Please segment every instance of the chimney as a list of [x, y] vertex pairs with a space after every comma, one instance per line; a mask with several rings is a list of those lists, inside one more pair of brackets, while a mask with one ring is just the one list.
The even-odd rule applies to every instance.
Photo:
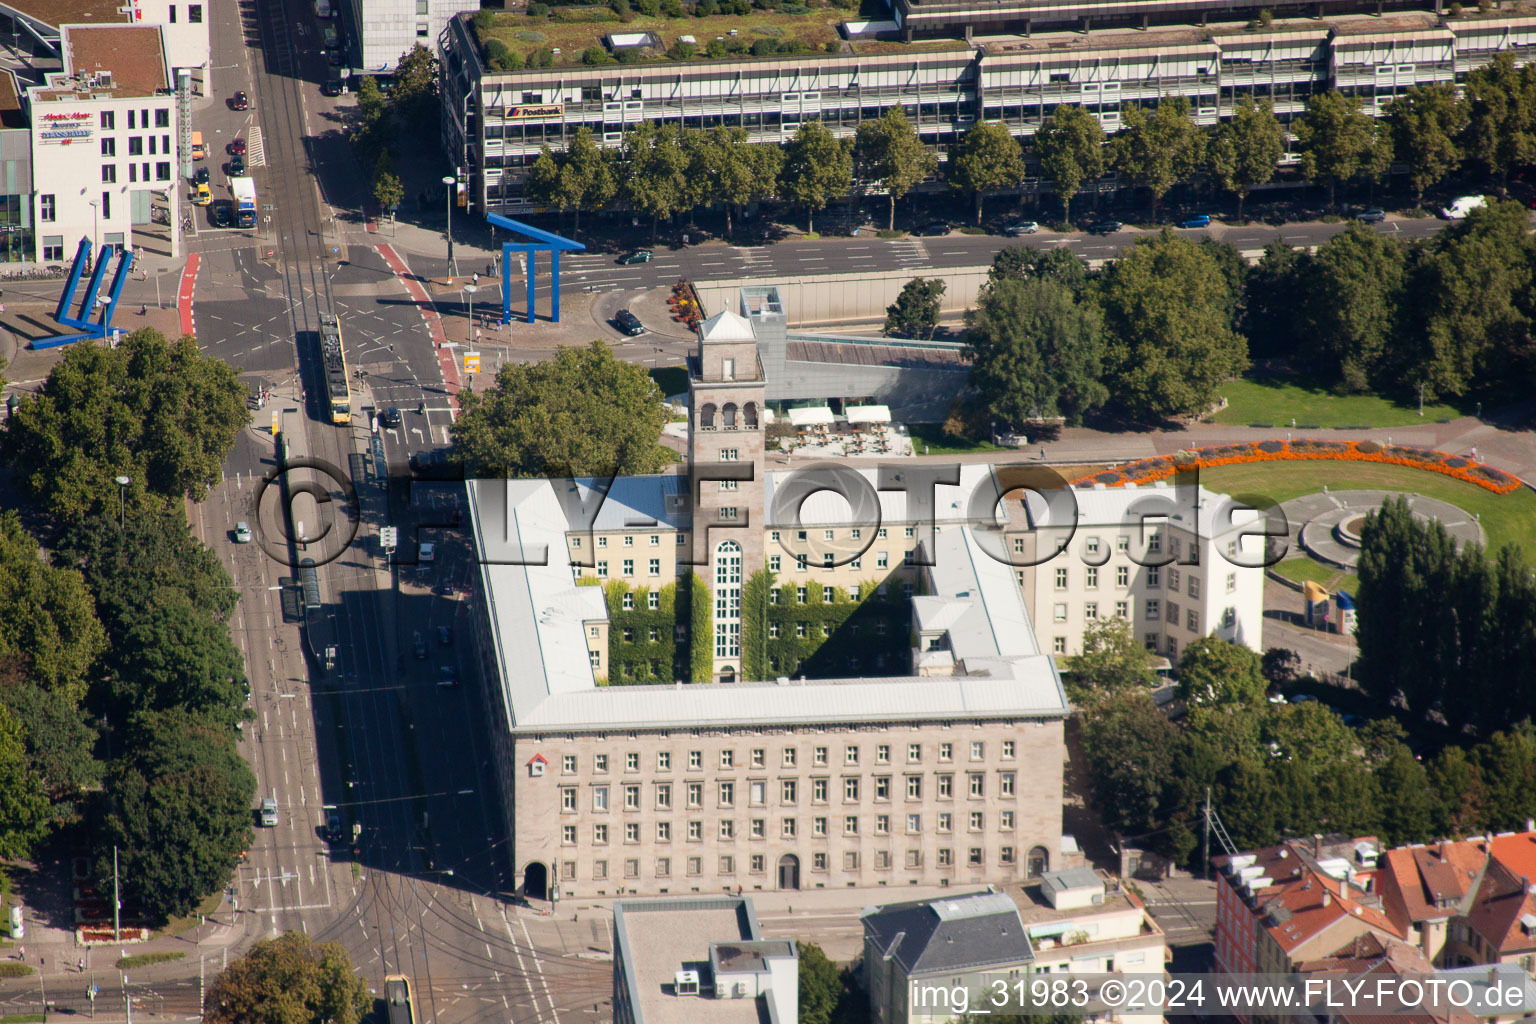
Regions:
[[1528, 817], [1525, 821], [1525, 830], [1527, 833], [1536, 832], [1536, 819]]
[[1439, 846], [1439, 856], [1442, 861], [1446, 859], [1450, 843], [1448, 841], [1442, 840]]
[[1314, 833], [1312, 837], [1313, 841], [1313, 854], [1314, 858], [1321, 858], [1322, 835], [1318, 833]]
[[1324, 907], [1328, 907], [1331, 905], [1332, 899], [1331, 893], [1325, 890], [1322, 896], [1321, 905]]

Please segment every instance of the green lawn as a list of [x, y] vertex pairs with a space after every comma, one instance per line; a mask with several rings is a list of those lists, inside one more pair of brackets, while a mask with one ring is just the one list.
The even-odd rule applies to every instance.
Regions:
[[1355, 574], [1326, 565], [1309, 557], [1303, 556], [1284, 559], [1273, 567], [1278, 574], [1295, 582], [1312, 581], [1317, 582], [1331, 593], [1342, 589], [1353, 595], [1358, 593], [1359, 580]]
[[1374, 395], [1342, 395], [1285, 379], [1269, 378], [1260, 381], [1243, 379], [1222, 384], [1218, 392], [1228, 400], [1229, 405], [1211, 418], [1213, 422], [1223, 424], [1259, 424], [1289, 429], [1293, 418], [1300, 428], [1405, 426], [1456, 418], [1464, 414], [1458, 409], [1446, 404], [1425, 404], [1423, 418], [1418, 415], [1417, 402], [1402, 406], [1390, 399]]
[[913, 442], [915, 454], [930, 454], [935, 455], [1011, 451], [984, 440], [973, 441], [944, 435], [941, 424], [908, 424], [908, 430]]
[[1536, 493], [1525, 487], [1506, 495], [1498, 495], [1477, 486], [1436, 473], [1387, 464], [1355, 462], [1304, 461], [1279, 461], [1217, 467], [1200, 471], [1201, 485], [1218, 492], [1260, 494], [1279, 502], [1321, 490], [1325, 484], [1333, 490], [1378, 489], [1415, 493], [1453, 503], [1467, 512], [1479, 515], [1491, 552], [1511, 542], [1522, 547], [1528, 559], [1536, 559]]
[[[510, 50], [525, 55], [545, 47], [558, 49], [555, 66], [580, 64], [585, 50], [602, 44], [602, 37], [611, 34], [652, 33], [660, 39], [662, 52], [671, 48], [683, 36], [692, 36], [697, 42], [696, 62], [706, 61], [705, 47], [717, 39], [749, 44], [761, 38], [777, 42], [798, 41], [814, 52], [840, 39], [837, 25], [849, 17], [850, 11], [834, 7], [818, 7], [801, 14], [755, 10], [747, 15], [720, 14], [704, 17], [667, 18], [637, 15], [622, 24], [607, 7], [562, 8], [569, 20], [530, 17], [521, 13], [496, 13], [493, 26], [484, 37], [501, 40]], [[666, 58], [650, 53], [644, 62], [658, 62]]]
[[689, 385], [688, 373], [685, 367], [680, 366], [652, 368], [648, 371], [649, 375], [661, 390], [664, 397], [687, 393]]

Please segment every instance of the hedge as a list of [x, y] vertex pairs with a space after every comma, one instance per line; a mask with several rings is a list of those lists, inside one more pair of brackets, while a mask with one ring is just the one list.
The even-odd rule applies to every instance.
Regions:
[[[658, 607], [653, 610], [648, 606], [652, 588], [641, 586], [632, 588], [623, 580], [611, 580], [604, 587], [609, 619], [608, 650], [608, 685], [669, 683], [685, 677], [689, 671], [684, 656], [685, 647], [675, 642], [677, 621], [677, 584], [666, 584], [657, 589]], [[631, 596], [633, 608], [627, 610], [623, 607], [625, 595]], [[626, 641], [623, 634], [626, 629], [632, 630], [633, 639]], [[649, 639], [652, 628], [656, 631], [656, 640]]]
[[702, 578], [695, 572], [691, 577], [689, 614], [691, 626], [688, 636], [692, 682], [708, 682], [712, 681], [713, 667], [711, 592]]
[[[778, 637], [768, 636], [764, 643], [768, 675], [830, 678], [891, 670], [898, 667], [905, 671], [906, 647], [910, 623], [910, 602], [888, 586], [886, 595], [881, 597], [877, 580], [859, 584], [860, 599], [854, 600], [843, 588], [834, 588], [832, 602], [823, 600], [822, 584], [807, 581], [805, 602], [798, 599], [798, 582], [779, 586], [779, 603], [766, 605], [768, 626], [778, 625]], [[805, 625], [805, 636], [798, 635], [800, 623]], [[891, 663], [893, 649], [898, 664]]]

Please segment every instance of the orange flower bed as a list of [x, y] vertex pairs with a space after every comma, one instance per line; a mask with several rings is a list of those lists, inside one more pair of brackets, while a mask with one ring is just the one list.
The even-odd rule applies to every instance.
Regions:
[[1469, 458], [1429, 449], [1398, 445], [1385, 445], [1372, 441], [1343, 441], [1298, 439], [1294, 441], [1259, 441], [1191, 449], [1174, 454], [1135, 461], [1072, 481], [1072, 486], [1089, 486], [1101, 483], [1111, 487], [1155, 482], [1189, 469], [1205, 469], [1228, 465], [1271, 461], [1321, 460], [1378, 462], [1435, 472], [1482, 487], [1497, 494], [1508, 494], [1521, 486], [1521, 481], [1512, 474], [1474, 462]]

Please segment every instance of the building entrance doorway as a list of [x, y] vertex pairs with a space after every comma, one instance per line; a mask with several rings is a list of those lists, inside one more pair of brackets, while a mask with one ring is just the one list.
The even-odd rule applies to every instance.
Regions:
[[523, 889], [525, 898], [542, 900], [548, 898], [547, 869], [542, 862], [531, 862], [525, 869]]
[[795, 855], [788, 854], [781, 857], [778, 867], [778, 889], [783, 890], [799, 890], [799, 861]]

